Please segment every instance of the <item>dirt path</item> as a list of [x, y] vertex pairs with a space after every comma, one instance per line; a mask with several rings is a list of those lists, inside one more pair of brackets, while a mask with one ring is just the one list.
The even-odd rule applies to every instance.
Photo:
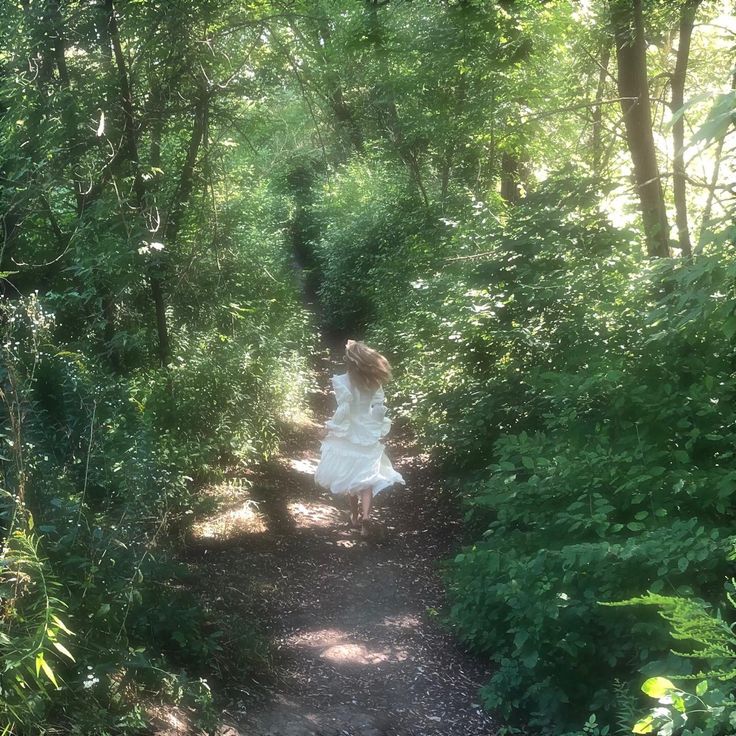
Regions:
[[[331, 409], [327, 378], [334, 368], [326, 363], [319, 372], [322, 388], [314, 397], [316, 422], [297, 427], [285, 452], [240, 486], [230, 485], [219, 497], [220, 509], [197, 526], [198, 536], [189, 560], [194, 572], [196, 593], [218, 621], [224, 621], [223, 664], [220, 679], [230, 703], [222, 715], [221, 736], [422, 736], [433, 733], [448, 736], [495, 734], [494, 722], [478, 707], [477, 690], [489, 672], [462, 651], [440, 624], [438, 613], [444, 604], [437, 562], [452, 552], [459, 538], [459, 525], [438, 500], [438, 489], [425, 460], [409, 444], [389, 443], [389, 452], [408, 485], [384, 499], [375, 509], [382, 534], [368, 545], [346, 526], [344, 512], [314, 486], [312, 477], [319, 445], [318, 430]], [[238, 669], [238, 648], [251, 649], [256, 639], [250, 622], [266, 622], [275, 648], [269, 682], [260, 682], [259, 674]]]

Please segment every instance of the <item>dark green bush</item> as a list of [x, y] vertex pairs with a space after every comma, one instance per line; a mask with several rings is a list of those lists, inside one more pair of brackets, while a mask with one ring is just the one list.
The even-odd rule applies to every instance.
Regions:
[[[0, 732], [7, 728], [19, 736], [38, 733], [50, 723], [63, 725], [76, 733], [141, 733], [149, 719], [145, 708], [161, 699], [193, 706], [205, 726], [213, 713], [204, 664], [219, 650], [219, 635], [202, 611], [182, 594], [182, 570], [173, 562], [176, 538], [193, 518], [202, 482], [235, 463], [251, 463], [275, 451], [282, 423], [300, 411], [309, 378], [305, 356], [309, 330], [306, 314], [298, 303], [285, 255], [265, 252], [281, 247], [277, 229], [259, 257], [250, 258], [251, 272], [244, 267], [249, 254], [244, 246], [238, 266], [243, 280], [220, 309], [205, 304], [196, 321], [178, 326], [171, 365], [167, 369], [112, 373], [88, 355], [82, 344], [59, 341], [56, 317], [47, 307], [62, 298], [21, 300], [3, 311], [0, 426], [4, 471], [0, 484], [0, 654], [5, 666], [0, 676]], [[261, 277], [256, 264], [270, 273], [264, 285], [250, 289]], [[252, 657], [260, 663], [263, 654], [253, 648]], [[234, 263], [229, 277], [238, 279]]]
[[421, 272], [427, 263], [436, 263], [439, 255], [435, 247], [438, 213], [428, 211], [412, 188], [405, 168], [376, 161], [355, 159], [331, 177], [324, 187], [314, 207], [320, 234], [315, 250], [320, 276], [320, 300], [328, 327], [359, 332], [378, 318], [379, 303], [385, 303], [391, 296], [399, 295], [399, 303], [416, 273]]
[[725, 560], [734, 543], [733, 514], [736, 473], [732, 468], [736, 435], [733, 284], [736, 273], [736, 251], [726, 244], [718, 258], [702, 256], [691, 262], [643, 263], [629, 233], [614, 230], [597, 209], [595, 193], [578, 180], [553, 179], [505, 215], [481, 205], [455, 226], [443, 269], [427, 269], [417, 276], [398, 319], [383, 313], [371, 334], [400, 361], [398, 373], [402, 408], [457, 481], [467, 512], [468, 532], [476, 539], [448, 567], [451, 624], [464, 641], [499, 665], [484, 693], [485, 703], [510, 719], [530, 723], [550, 733], [581, 726], [590, 712], [598, 713], [597, 729], [610, 726], [616, 716], [615, 678], [630, 682], [638, 673], [687, 672], [687, 662], [672, 660], [662, 624], [645, 612], [602, 609], [597, 602], [618, 600], [648, 591], [684, 596], [717, 597], [729, 568]]

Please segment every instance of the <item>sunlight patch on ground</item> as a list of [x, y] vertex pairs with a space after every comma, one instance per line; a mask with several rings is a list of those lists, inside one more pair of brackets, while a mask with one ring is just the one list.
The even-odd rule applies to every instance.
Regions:
[[225, 539], [235, 534], [250, 533], [260, 533], [265, 532], [267, 528], [262, 515], [253, 501], [248, 500], [239, 506], [214, 515], [193, 525], [193, 535], [195, 539]]
[[189, 718], [180, 708], [166, 704], [156, 704], [146, 708], [147, 715], [149, 716], [154, 736], [185, 736], [192, 733], [192, 725]]
[[332, 527], [341, 522], [341, 514], [336, 508], [328, 504], [307, 502], [295, 502], [288, 505], [289, 512], [297, 528], [325, 528]]
[[324, 649], [321, 653], [321, 657], [335, 664], [375, 665], [390, 662], [398, 662], [406, 660], [408, 656], [406, 650], [393, 647], [386, 648], [379, 650], [372, 650], [362, 644], [354, 643], [342, 643]]
[[348, 549], [355, 547], [358, 543], [354, 540], [346, 539], [340, 539], [335, 542], [336, 546]]
[[299, 473], [311, 476], [315, 473], [317, 466], [317, 458], [312, 456], [304, 458], [291, 458], [288, 463], [290, 468]]
[[384, 647], [376, 649], [371, 649], [365, 644], [348, 641], [346, 632], [341, 630], [328, 628], [296, 633], [286, 639], [287, 645], [298, 648], [304, 648], [319, 651], [319, 657], [335, 664], [374, 665], [385, 663], [405, 661], [409, 656], [406, 649], [395, 647]]
[[344, 641], [346, 634], [344, 630], [328, 628], [295, 633], [286, 639], [286, 643], [291, 646], [315, 648], [320, 648], [330, 646]]

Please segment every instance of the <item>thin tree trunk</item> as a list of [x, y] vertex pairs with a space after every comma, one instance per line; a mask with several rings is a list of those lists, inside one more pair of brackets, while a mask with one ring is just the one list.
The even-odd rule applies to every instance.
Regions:
[[329, 99], [336, 125], [335, 126], [339, 134], [342, 130], [346, 131], [350, 143], [357, 153], [363, 153], [364, 147], [363, 136], [358, 126], [352, 111], [345, 100], [341, 86], [338, 81], [335, 87], [329, 94]]
[[[141, 172], [137, 141], [137, 125], [127, 67], [120, 39], [115, 8], [112, 0], [105, 0], [109, 24], [108, 29], [117, 71], [121, 106], [123, 113], [123, 141], [120, 147], [124, 157], [131, 167], [133, 175], [133, 192], [137, 208], [142, 218], [146, 220], [146, 200], [145, 183]], [[155, 313], [158, 342], [158, 356], [162, 368], [168, 364], [170, 349], [164, 292], [158, 269], [154, 269], [148, 276]]]
[[651, 257], [667, 257], [669, 253], [669, 230], [663, 193], [654, 144], [649, 97], [642, 5], [642, 0], [611, 0], [611, 15], [616, 39], [619, 95], [625, 124], [627, 141], [634, 169], [634, 177], [639, 197], [647, 251]]
[[167, 216], [164, 228], [164, 242], [173, 244], [176, 240], [187, 208], [194, 184], [194, 172], [197, 159], [207, 125], [209, 106], [209, 96], [206, 90], [202, 88], [195, 107], [193, 127], [184, 164], [181, 171], [176, 191]]
[[601, 176], [602, 164], [602, 109], [603, 111], [602, 101], [605, 97], [605, 85], [610, 57], [610, 40], [606, 37], [603, 41], [600, 49], [599, 70], [598, 80], [596, 90], [595, 105], [592, 112], [592, 137], [593, 171], [596, 177]]
[[[343, 131], [347, 133], [348, 140], [357, 153], [363, 153], [364, 149], [363, 135], [352, 110], [345, 99], [338, 72], [333, 81], [328, 82], [331, 88], [327, 92], [327, 96], [333, 115], [338, 136], [342, 137]], [[332, 36], [327, 16], [322, 15], [319, 21], [317, 33], [318, 37], [318, 44], [322, 44], [325, 51], [331, 41]], [[327, 64], [327, 55], [323, 53], [323, 62]]]
[[431, 208], [428, 193], [423, 181], [419, 151], [406, 140], [393, 93], [387, 85], [390, 79], [390, 75], [383, 46], [380, 22], [378, 15], [379, 9], [388, 4], [389, 0], [365, 0], [367, 13], [367, 35], [374, 49], [382, 83], [377, 90], [377, 105], [385, 121], [386, 128], [399, 156], [406, 166], [426, 208]]
[[508, 204], [516, 204], [521, 199], [520, 184], [520, 173], [521, 165], [516, 155], [505, 152], [502, 154], [501, 167], [501, 184], [500, 195]]
[[[673, 189], [679, 245], [683, 257], [689, 257], [692, 253], [689, 230], [687, 207], [686, 174], [684, 160], [684, 146], [685, 124], [684, 115], [680, 114], [674, 123], [672, 132], [674, 152], [673, 165]], [[702, 0], [689, 0], [681, 6], [679, 24], [679, 38], [675, 69], [671, 80], [672, 92], [670, 108], [673, 114], [682, 108], [684, 101], [684, 93], [691, 41], [696, 12]]]

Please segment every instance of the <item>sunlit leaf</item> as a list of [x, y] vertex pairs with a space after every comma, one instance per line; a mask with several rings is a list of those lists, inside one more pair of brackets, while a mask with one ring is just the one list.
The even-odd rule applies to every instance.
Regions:
[[663, 677], [653, 677], [646, 680], [643, 684], [641, 688], [644, 693], [654, 698], [660, 698], [667, 694], [670, 691], [676, 689], [675, 685], [669, 680]]

